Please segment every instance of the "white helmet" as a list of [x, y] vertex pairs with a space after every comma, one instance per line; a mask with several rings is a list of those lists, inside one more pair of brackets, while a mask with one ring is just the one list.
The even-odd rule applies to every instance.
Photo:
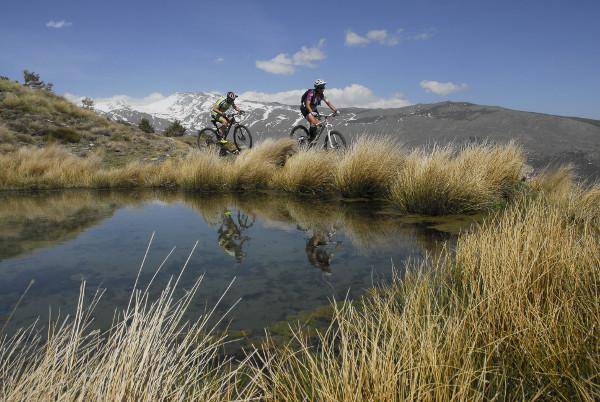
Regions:
[[318, 79], [314, 81], [314, 85], [315, 89], [322, 88], [324, 88], [327, 82], [321, 79]]

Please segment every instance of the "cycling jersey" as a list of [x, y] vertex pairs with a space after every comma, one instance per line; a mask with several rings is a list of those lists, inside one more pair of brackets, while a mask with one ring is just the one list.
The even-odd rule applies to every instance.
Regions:
[[316, 107], [320, 105], [322, 100], [326, 100], [324, 93], [319, 93], [315, 89], [308, 89], [303, 95], [301, 99], [301, 104], [305, 107], [310, 104], [311, 109], [314, 111]]
[[234, 104], [228, 102], [226, 97], [222, 96], [214, 103], [211, 110], [214, 112], [215, 110], [219, 111], [219, 113], [223, 114]]

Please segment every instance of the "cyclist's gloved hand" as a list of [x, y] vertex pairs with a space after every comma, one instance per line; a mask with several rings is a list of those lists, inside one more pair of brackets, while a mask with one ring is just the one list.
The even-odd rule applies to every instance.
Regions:
[[241, 110], [240, 109], [239, 114], [241, 114], [242, 115], [246, 113], [245, 111]]

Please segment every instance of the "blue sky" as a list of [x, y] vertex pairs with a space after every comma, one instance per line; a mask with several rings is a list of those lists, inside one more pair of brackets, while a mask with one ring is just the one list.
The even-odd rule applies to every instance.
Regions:
[[141, 98], [155, 92], [167, 94], [177, 91], [229, 90], [262, 92], [265, 99], [285, 99], [296, 90], [310, 86], [315, 77], [327, 80], [332, 88], [338, 88], [337, 99], [344, 104], [391, 106], [412, 103], [458, 100], [557, 114], [600, 118], [600, 1], [484, 1], [321, 1], [317, 2], [285, 1], [125, 1], [9, 0], [0, 7], [0, 74], [19, 79], [24, 68], [39, 72], [43, 79], [54, 83], [57, 92], [99, 97], [121, 94]]

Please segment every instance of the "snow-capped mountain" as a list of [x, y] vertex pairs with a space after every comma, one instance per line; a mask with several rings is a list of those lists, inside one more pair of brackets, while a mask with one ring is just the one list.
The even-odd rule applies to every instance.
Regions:
[[[506, 142], [514, 139], [523, 146], [533, 166], [539, 167], [552, 163], [574, 163], [579, 172], [589, 176], [600, 177], [600, 121], [573, 117], [566, 117], [512, 110], [500, 107], [479, 105], [462, 102], [442, 102], [433, 104], [423, 104], [391, 109], [340, 108], [341, 114], [334, 121], [336, 129], [343, 133], [348, 141], [359, 135], [384, 135], [396, 137], [407, 148], [431, 144], [461, 143], [477, 141]], [[105, 102], [97, 101], [95, 106], [97, 110], [112, 119], [137, 124], [142, 117], [147, 117], [158, 131], [164, 130], [173, 120], [180, 120], [190, 134], [210, 124], [210, 108], [220, 95], [216, 93], [196, 93], [186, 92], [158, 98], [155, 102], [146, 102], [142, 105], [133, 104], [126, 98]], [[237, 104], [247, 112], [242, 123], [249, 127], [256, 141], [269, 137], [286, 137], [293, 126], [304, 121], [300, 114], [298, 105], [260, 102], [239, 98]]]
[[[210, 108], [222, 94], [208, 92], [188, 93], [178, 92], [153, 102], [141, 105], [129, 104], [126, 98], [114, 100], [108, 102], [96, 101], [95, 108], [112, 119], [137, 124], [143, 117], [148, 118], [156, 129], [160, 131], [165, 129], [173, 120], [178, 120], [191, 132], [198, 130], [210, 125]], [[297, 107], [275, 103], [265, 103], [242, 99], [238, 99], [237, 104], [241, 109], [247, 112], [244, 118], [244, 124], [252, 128], [253, 133], [260, 137], [264, 135], [270, 135], [290, 129], [294, 125], [299, 123], [302, 119]]]

